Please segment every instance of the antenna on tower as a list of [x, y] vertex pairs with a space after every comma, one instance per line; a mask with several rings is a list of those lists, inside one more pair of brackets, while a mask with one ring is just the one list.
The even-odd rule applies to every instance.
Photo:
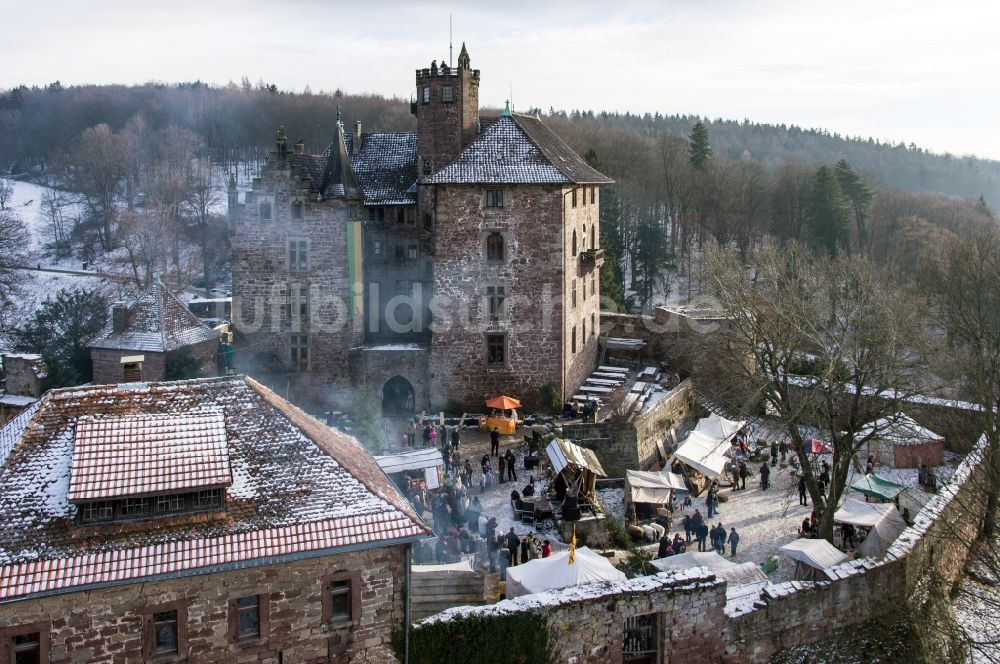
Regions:
[[453, 15], [449, 14], [449, 69], [453, 67], [453, 43], [452, 36], [452, 16]]
[[511, 110], [515, 109], [514, 102], [512, 80], [509, 80], [509, 93]]

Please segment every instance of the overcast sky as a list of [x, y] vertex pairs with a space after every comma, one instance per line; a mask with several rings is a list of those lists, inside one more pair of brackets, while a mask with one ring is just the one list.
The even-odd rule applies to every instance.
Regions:
[[826, 128], [833, 132], [915, 143], [932, 150], [1000, 159], [1000, 2], [961, 0], [881, 0], [822, 2], [807, 0], [702, 0], [546, 2], [542, 0], [466, 2], [287, 0], [170, 0], [166, 2], [87, 0], [0, 0], [5, 29], [0, 37], [0, 88], [61, 80], [63, 84], [203, 81], [221, 84], [246, 78], [276, 83], [282, 89], [342, 90], [409, 97], [414, 89], [414, 69], [448, 57], [448, 15], [453, 14], [455, 56], [465, 40], [475, 68], [482, 69], [481, 105], [500, 106], [511, 94], [516, 107], [679, 113]]

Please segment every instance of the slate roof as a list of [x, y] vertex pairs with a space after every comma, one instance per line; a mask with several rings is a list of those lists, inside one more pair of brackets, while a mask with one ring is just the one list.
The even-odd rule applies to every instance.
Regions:
[[[246, 376], [188, 381], [71, 388], [49, 391], [39, 402], [0, 429], [0, 602], [26, 598], [40, 593], [67, 592], [89, 587], [213, 571], [417, 540], [430, 532], [356, 439], [324, 425]], [[181, 517], [84, 528], [75, 525], [78, 507], [68, 501], [75, 439], [95, 419], [205, 416], [208, 420], [222, 415], [232, 478], [224, 518]]]
[[344, 131], [341, 123], [338, 119], [334, 140], [324, 153], [325, 158], [324, 171], [320, 189], [326, 198], [360, 198], [361, 194], [350, 165], [350, 147], [351, 141]]
[[540, 120], [532, 116], [515, 114], [501, 117], [489, 123], [453, 163], [441, 169], [427, 180], [433, 184], [609, 184], [613, 181], [592, 168], [571, 148]]
[[167, 352], [198, 343], [218, 339], [218, 334], [202, 322], [161, 283], [153, 283], [128, 307], [125, 330], [117, 334], [113, 329], [113, 320], [110, 320], [100, 335], [87, 345], [92, 348], [126, 350], [144, 352]]
[[148, 414], [117, 416], [83, 416], [78, 419], [75, 432], [67, 500], [72, 501], [106, 499], [227, 486], [232, 483], [225, 422], [222, 412], [192, 415], [164, 414]]
[[411, 205], [416, 203], [417, 159], [417, 141], [415, 133], [368, 133], [363, 135], [361, 147], [357, 154], [350, 157], [351, 170], [362, 190], [365, 205]]

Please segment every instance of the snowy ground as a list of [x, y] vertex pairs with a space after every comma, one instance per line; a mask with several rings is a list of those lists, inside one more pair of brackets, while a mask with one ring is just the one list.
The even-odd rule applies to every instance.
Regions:
[[953, 601], [956, 619], [971, 641], [977, 645], [969, 649], [968, 664], [982, 664], [1000, 662], [1000, 595], [1000, 579], [995, 578], [995, 569], [997, 564], [996, 543], [986, 554], [993, 563], [988, 565], [972, 561], [969, 571], [961, 582]]

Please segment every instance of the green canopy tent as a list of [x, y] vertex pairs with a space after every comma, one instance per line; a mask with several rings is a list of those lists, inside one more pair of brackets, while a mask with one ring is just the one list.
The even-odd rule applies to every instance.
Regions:
[[851, 484], [851, 488], [861, 493], [867, 497], [887, 502], [895, 499], [905, 488], [905, 487], [885, 479], [878, 477], [876, 474], [872, 473], [859, 478]]

